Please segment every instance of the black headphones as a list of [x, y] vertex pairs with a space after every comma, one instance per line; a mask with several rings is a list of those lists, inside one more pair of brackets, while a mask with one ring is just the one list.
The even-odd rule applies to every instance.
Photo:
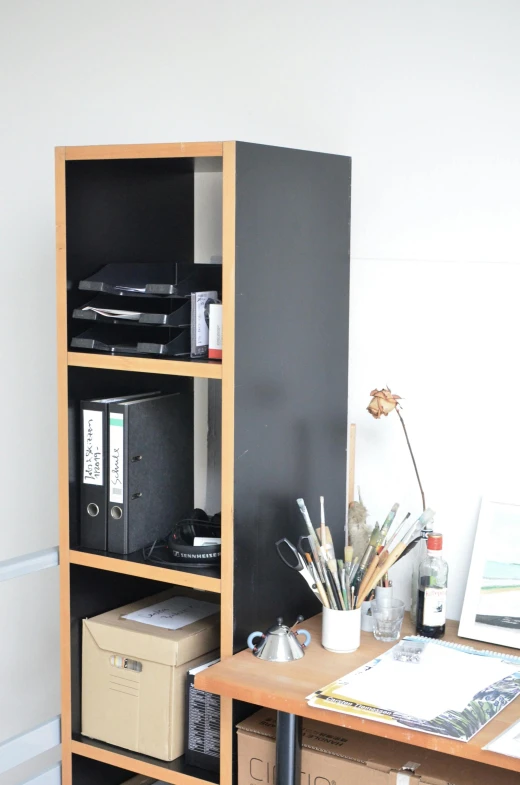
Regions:
[[183, 566], [200, 567], [212, 566], [220, 564], [221, 550], [221, 543], [210, 543], [206, 545], [198, 546], [193, 545], [194, 537], [202, 537], [221, 538], [221, 516], [220, 511], [210, 518], [202, 509], [195, 509], [191, 517], [178, 522], [167, 539], [167, 545], [172, 563]]
[[[176, 523], [171, 533], [166, 539], [156, 541], [148, 547], [143, 549], [143, 557], [145, 561], [162, 566], [178, 566], [196, 568], [202, 568], [220, 565], [221, 549], [220, 543], [212, 543], [202, 546], [194, 546], [194, 537], [221, 538], [221, 512], [210, 517], [201, 509], [195, 509], [189, 518], [182, 519]], [[159, 555], [165, 553], [166, 550], [168, 554], [168, 560]]]

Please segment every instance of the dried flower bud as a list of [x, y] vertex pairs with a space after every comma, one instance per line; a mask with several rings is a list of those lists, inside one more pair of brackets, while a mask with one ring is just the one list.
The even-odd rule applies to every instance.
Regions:
[[392, 394], [390, 388], [378, 390], [376, 389], [372, 390], [370, 394], [372, 398], [367, 409], [373, 416], [376, 419], [380, 419], [382, 415], [386, 416], [397, 407], [400, 396]]

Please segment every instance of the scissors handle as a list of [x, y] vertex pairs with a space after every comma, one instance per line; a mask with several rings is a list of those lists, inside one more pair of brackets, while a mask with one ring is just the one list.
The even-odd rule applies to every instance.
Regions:
[[[285, 565], [294, 570], [299, 571], [303, 570], [303, 565], [301, 557], [298, 551], [292, 543], [286, 538], [281, 538], [275, 545], [279, 556]], [[292, 561], [289, 561], [283, 553], [282, 546], [286, 546], [292, 557]]]
[[299, 537], [297, 545], [298, 552], [300, 553], [306, 563], [306, 554], [312, 555], [312, 549], [309, 540], [309, 535], [304, 535]]

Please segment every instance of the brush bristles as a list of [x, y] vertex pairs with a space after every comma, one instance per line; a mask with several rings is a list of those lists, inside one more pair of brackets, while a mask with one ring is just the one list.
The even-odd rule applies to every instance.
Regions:
[[375, 547], [378, 545], [379, 540], [380, 528], [378, 523], [377, 522], [372, 532], [370, 539], [370, 546]]

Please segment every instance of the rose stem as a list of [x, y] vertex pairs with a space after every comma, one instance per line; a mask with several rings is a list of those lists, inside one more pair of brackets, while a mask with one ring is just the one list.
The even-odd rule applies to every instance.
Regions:
[[395, 409], [400, 420], [403, 428], [406, 440], [410, 453], [415, 471], [421, 494], [423, 507], [424, 512], [426, 508], [425, 501], [425, 497], [417, 467], [416, 463], [410, 442], [408, 436], [405, 424], [403, 419], [398, 408]]

